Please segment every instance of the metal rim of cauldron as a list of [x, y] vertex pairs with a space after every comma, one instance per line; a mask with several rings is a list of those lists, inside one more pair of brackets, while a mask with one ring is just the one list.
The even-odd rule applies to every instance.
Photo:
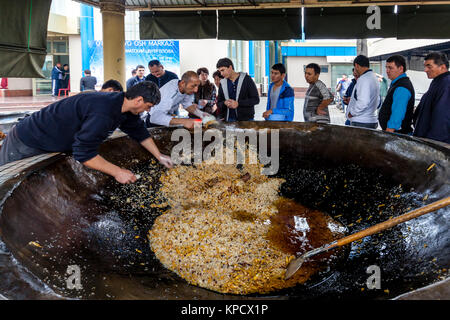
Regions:
[[[18, 184], [19, 182], [24, 180], [28, 175], [49, 165], [55, 161], [57, 161], [66, 156], [63, 154], [59, 154], [41, 162], [29, 168], [27, 168], [21, 171], [20, 175], [12, 178], [1, 185], [9, 187], [5, 188], [1, 188], [0, 196], [2, 197], [2, 206], [4, 201]], [[431, 147], [447, 154], [449, 154], [450, 150], [449, 146], [441, 143], [435, 143], [432, 141], [424, 141], [415, 137], [403, 136], [400, 138], [419, 143]], [[328, 127], [334, 125], [319, 125], [313, 124], [313, 125], [301, 123], [293, 123], [287, 126], [285, 123], [284, 123], [274, 125], [279, 128], [291, 127], [299, 127], [307, 131], [313, 128]], [[376, 135], [387, 135], [386, 133], [378, 131], [372, 130]], [[448, 283], [448, 278], [434, 284], [437, 285], [442, 282], [443, 284]], [[411, 291], [414, 292], [421, 290], [427, 290], [428, 286]], [[164, 131], [164, 129], [157, 128], [152, 131], [157, 134], [158, 131]], [[243, 123], [243, 128], [251, 127], [252, 123], [249, 124]], [[231, 125], [230, 127], [240, 127], [242, 123], [240, 123]], [[364, 130], [366, 129], [352, 128], [346, 128], [350, 130]], [[401, 296], [408, 296], [407, 292]], [[263, 125], [259, 127], [265, 127]], [[115, 139], [121, 136], [114, 138]]]

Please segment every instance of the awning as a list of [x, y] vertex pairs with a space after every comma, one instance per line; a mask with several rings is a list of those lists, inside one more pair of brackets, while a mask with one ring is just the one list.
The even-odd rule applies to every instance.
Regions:
[[217, 20], [215, 11], [182, 11], [178, 12], [164, 11], [154, 11], [146, 12], [140, 11], [140, 21], [139, 25], [140, 31], [140, 40], [153, 39], [199, 39], [216, 38], [217, 32]]
[[301, 8], [294, 9], [277, 9], [255, 10], [241, 10], [219, 11], [219, 22], [218, 39], [237, 40], [285, 40], [301, 38]]
[[[301, 34], [301, 26], [300, 9], [295, 9], [240, 10], [220, 11], [218, 18], [215, 11], [183, 11], [179, 12], [161, 11], [140, 12], [140, 37], [142, 40], [151, 39], [203, 39], [212, 38], [236, 40], [283, 40], [295, 38], [299, 38]], [[217, 18], [219, 27], [217, 28]]]
[[398, 17], [398, 26], [397, 39], [446, 39], [450, 37], [450, 5], [429, 5], [427, 6], [399, 6]]
[[[367, 21], [374, 13], [367, 13], [367, 7], [333, 7], [311, 8], [305, 8], [305, 24], [304, 29], [306, 39], [356, 39], [396, 37], [396, 32], [397, 18], [394, 12], [394, 6], [381, 6], [380, 9], [380, 28], [369, 29], [367, 25]], [[372, 27], [371, 22], [368, 26]]]
[[51, 4], [51, 0], [16, 0], [12, 1], [0, 1], [0, 28], [2, 35], [0, 38], [0, 77], [16, 77], [29, 78], [44, 77], [41, 70], [46, 57], [46, 42], [48, 18]]
[[343, 39], [388, 38], [392, 37], [400, 39], [445, 39], [449, 38], [450, 13], [450, 5], [398, 5], [397, 13], [394, 13], [394, 6], [379, 6], [380, 12], [380, 23], [379, 28], [369, 29], [368, 23], [373, 15], [373, 11], [367, 13], [368, 7], [334, 7], [312, 8], [305, 8], [305, 37], [308, 39]]

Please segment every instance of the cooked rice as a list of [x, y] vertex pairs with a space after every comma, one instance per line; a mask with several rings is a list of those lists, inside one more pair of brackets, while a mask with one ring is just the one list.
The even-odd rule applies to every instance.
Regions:
[[166, 175], [161, 177], [163, 195], [167, 198], [171, 209], [157, 218], [149, 234], [151, 248], [162, 264], [192, 284], [219, 292], [237, 294], [266, 293], [305, 282], [317, 270], [313, 268], [303, 268], [293, 277], [285, 281], [284, 276], [288, 263], [295, 257], [291, 254], [279, 249], [267, 236], [270, 229], [270, 218], [278, 212], [274, 202], [279, 198], [278, 191], [284, 179], [270, 178], [261, 174], [261, 164], [246, 165], [240, 170], [233, 165], [219, 165], [211, 161], [206, 161], [197, 166], [179, 166], [168, 171]]

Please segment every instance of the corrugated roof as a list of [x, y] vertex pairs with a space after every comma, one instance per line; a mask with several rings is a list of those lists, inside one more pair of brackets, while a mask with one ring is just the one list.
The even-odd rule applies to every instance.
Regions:
[[[409, 0], [405, 1], [385, 0], [359, 0], [355, 1], [341, 0], [125, 0], [125, 5], [127, 10], [149, 10], [147, 9], [176, 11], [194, 9], [200, 9], [227, 10], [229, 7], [247, 9], [254, 8], [287, 8], [310, 7], [326, 7], [365, 6], [376, 5], [381, 6], [398, 4], [399, 5], [414, 5], [443, 4], [450, 4], [450, 0]], [[100, 0], [73, 0], [75, 1], [99, 7]]]
[[[261, 4], [277, 4], [290, 3], [290, 0], [125, 0], [126, 9], [130, 10], [134, 10], [154, 8], [154, 9], [167, 7], [168, 8], [199, 7], [219, 7], [223, 6], [225, 8], [231, 6], [238, 6], [252, 7], [257, 6]], [[74, 0], [79, 2], [99, 7], [100, 0]]]

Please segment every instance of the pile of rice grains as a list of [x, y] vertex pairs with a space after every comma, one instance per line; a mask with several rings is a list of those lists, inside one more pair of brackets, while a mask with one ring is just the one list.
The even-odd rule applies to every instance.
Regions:
[[310, 210], [293, 201], [279, 196], [279, 189], [284, 180], [279, 178], [270, 178], [261, 174], [262, 165], [258, 163], [241, 165], [219, 164], [210, 159], [198, 165], [187, 166], [181, 165], [166, 171], [160, 178], [159, 197], [167, 199], [168, 208], [155, 221], [147, 236], [149, 240], [151, 249], [164, 266], [192, 284], [222, 293], [243, 294], [266, 293], [294, 286], [306, 281], [336, 257], [330, 253], [325, 253], [305, 263], [291, 279], [283, 280], [287, 265], [295, 256], [343, 236], [344, 227], [321, 212]]

